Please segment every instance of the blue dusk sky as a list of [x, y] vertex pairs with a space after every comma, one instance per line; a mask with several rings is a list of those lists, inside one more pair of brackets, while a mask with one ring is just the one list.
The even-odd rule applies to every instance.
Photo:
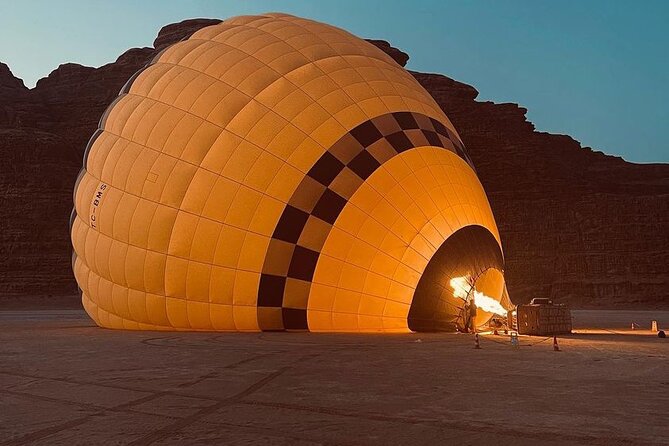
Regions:
[[30, 87], [62, 63], [75, 62], [90, 66], [99, 66], [112, 61], [130, 47], [150, 46], [162, 25], [196, 17], [226, 18], [231, 16], [276, 11], [290, 13], [339, 26], [361, 37], [387, 40], [410, 55], [408, 68], [419, 71], [441, 73], [476, 87], [480, 93], [479, 100], [518, 103], [529, 110], [528, 117], [540, 131], [572, 135], [584, 145], [636, 162], [669, 162], [669, 146], [666, 135], [669, 128], [669, 1], [570, 0], [556, 1], [541, 0], [467, 1], [426, 0], [236, 1], [44, 0], [0, 0], [0, 59]]

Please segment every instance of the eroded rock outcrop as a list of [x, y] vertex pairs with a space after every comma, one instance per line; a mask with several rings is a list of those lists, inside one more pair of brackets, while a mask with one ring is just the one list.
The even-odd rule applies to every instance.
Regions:
[[[490, 199], [501, 233], [506, 255], [506, 273], [511, 297], [519, 303], [534, 297], [551, 297], [578, 305], [627, 306], [639, 303], [645, 306], [669, 306], [669, 237], [669, 164], [639, 165], [584, 148], [570, 137], [537, 132], [525, 116], [526, 110], [518, 105], [475, 101], [479, 93], [472, 87], [438, 74], [412, 73], [435, 98], [453, 122], [467, 146]], [[128, 78], [163, 48], [219, 20], [194, 19], [163, 27], [151, 48], [129, 49], [114, 62], [96, 69], [75, 64], [63, 64], [29, 91], [4, 64], [0, 64], [0, 197], [0, 299], [22, 296], [74, 295], [76, 287], [71, 271], [68, 225], [73, 185], [81, 164], [83, 150], [106, 106], [112, 101]], [[382, 40], [372, 42], [404, 66], [409, 56]]]
[[159, 32], [153, 43], [153, 47], [157, 50], [161, 50], [166, 47], [174, 43], [184, 39], [192, 35], [196, 31], [204, 27], [217, 24], [222, 21], [219, 19], [197, 18], [199, 19], [190, 19], [164, 26]]

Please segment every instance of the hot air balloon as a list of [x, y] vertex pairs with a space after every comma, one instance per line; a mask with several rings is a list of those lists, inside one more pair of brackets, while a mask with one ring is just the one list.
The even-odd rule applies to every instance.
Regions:
[[405, 69], [377, 47], [337, 27], [283, 14], [235, 17], [197, 31], [191, 37], [165, 49], [129, 81], [105, 113], [85, 152], [84, 167], [75, 185], [71, 235], [74, 250], [73, 267], [87, 314], [101, 327], [138, 330], [396, 332], [456, 329], [466, 297], [477, 293], [488, 299], [489, 307], [480, 307], [477, 323], [484, 323], [493, 313], [508, 308], [500, 237], [485, 193], [458, 133], [435, 101]]

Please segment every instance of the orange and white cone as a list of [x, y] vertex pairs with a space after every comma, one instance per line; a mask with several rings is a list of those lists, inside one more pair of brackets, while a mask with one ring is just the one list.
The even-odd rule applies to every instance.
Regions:
[[558, 337], [554, 336], [553, 343], [553, 350], [556, 351], [561, 351], [558, 344], [557, 338]]
[[479, 336], [478, 333], [475, 333], [475, 349], [481, 349], [479, 340]]

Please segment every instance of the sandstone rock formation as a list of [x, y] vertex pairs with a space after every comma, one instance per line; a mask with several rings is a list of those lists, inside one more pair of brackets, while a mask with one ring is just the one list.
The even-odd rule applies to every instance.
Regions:
[[[513, 301], [523, 302], [535, 297], [549, 297], [578, 306], [620, 306], [669, 307], [669, 164], [635, 164], [585, 148], [568, 136], [537, 132], [525, 116], [525, 109], [517, 105], [475, 101], [478, 92], [472, 87], [438, 74], [412, 73], [435, 98], [453, 122], [467, 146], [490, 200], [499, 226], [505, 250], [508, 286]], [[98, 68], [64, 63], [30, 90], [0, 62], [0, 182], [0, 305], [25, 296], [73, 296], [77, 290], [70, 268], [71, 250], [68, 229], [72, 190], [86, 144], [107, 104], [111, 102], [128, 78], [150, 60], [161, 49], [218, 20], [194, 19], [163, 27], [151, 48], [129, 49], [114, 62]], [[371, 41], [404, 66], [409, 56], [384, 41]]]

